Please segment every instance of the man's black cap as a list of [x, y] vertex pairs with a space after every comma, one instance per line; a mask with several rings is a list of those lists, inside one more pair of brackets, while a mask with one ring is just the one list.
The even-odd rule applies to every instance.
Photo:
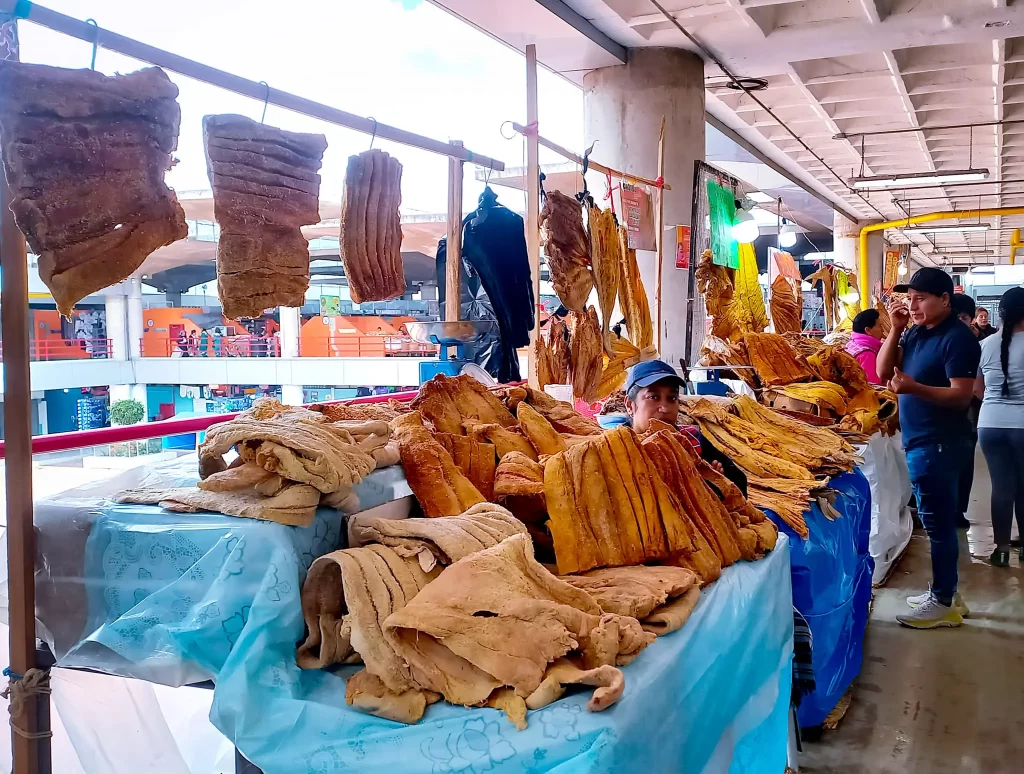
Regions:
[[949, 294], [951, 301], [954, 294], [954, 284], [951, 276], [941, 269], [930, 267], [925, 267], [915, 272], [909, 283], [896, 285], [893, 290], [898, 293], [906, 293], [911, 290], [928, 293], [940, 297], [944, 294]]

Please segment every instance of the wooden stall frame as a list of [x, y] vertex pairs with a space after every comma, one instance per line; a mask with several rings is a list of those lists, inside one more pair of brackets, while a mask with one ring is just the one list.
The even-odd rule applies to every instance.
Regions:
[[526, 133], [527, 166], [526, 173], [527, 207], [526, 230], [527, 251], [533, 289], [534, 323], [530, 332], [530, 347], [528, 359], [528, 385], [534, 389], [540, 389], [537, 356], [537, 342], [540, 335], [540, 244], [539, 221], [540, 197], [539, 136], [538, 119], [537, 56], [535, 44], [528, 44], [525, 49], [526, 63], [526, 88], [527, 102], [526, 107], [527, 123], [530, 128]]
[[[32, 489], [31, 388], [28, 319], [28, 271], [25, 241], [10, 212], [11, 193], [5, 182], [0, 187], [0, 265], [3, 274], [2, 307], [4, 338], [4, 402], [6, 466], [11, 662], [9, 673], [12, 696], [12, 749], [14, 774], [51, 774], [48, 668], [38, 669], [35, 639], [35, 589], [34, 585], [35, 545]], [[461, 242], [461, 176], [464, 162], [500, 171], [505, 169], [503, 162], [471, 152], [460, 143], [438, 141], [268, 86], [166, 51], [24, 0], [0, 0], [0, 15], [21, 19], [210, 85], [359, 132], [451, 158], [449, 179], [449, 220], [454, 209], [457, 238], [448, 243]], [[461, 263], [457, 260], [447, 261], [446, 286]], [[459, 194], [457, 202], [452, 194], [457, 179]], [[457, 310], [459, 292], [454, 295]]]
[[[530, 252], [531, 268], [534, 277], [535, 293], [539, 308], [539, 217], [531, 222], [530, 215], [534, 208], [539, 209], [539, 161], [533, 168], [530, 163], [531, 143], [542, 146], [566, 159], [582, 166], [583, 157], [540, 135], [538, 129], [536, 99], [536, 61], [534, 52], [533, 73], [533, 90], [531, 95], [530, 49], [535, 47], [527, 45], [527, 126], [510, 121], [513, 130], [527, 139], [527, 177], [526, 186], [528, 202], [527, 235], [528, 252], [533, 250], [532, 240], [536, 239], [536, 264], [534, 254]], [[655, 329], [655, 344], [660, 353], [662, 333], [662, 300], [664, 224], [664, 191], [672, 188], [664, 182], [664, 169], [665, 117], [662, 117], [658, 153], [658, 179], [652, 179], [618, 170], [599, 163], [588, 157], [588, 169], [603, 173], [612, 177], [655, 188], [656, 236], [656, 265], [654, 325]], [[531, 386], [536, 388], [539, 383], [535, 380], [534, 355], [536, 338], [539, 334], [539, 317], [531, 336], [530, 362]], [[534, 158], [538, 155], [535, 149]]]

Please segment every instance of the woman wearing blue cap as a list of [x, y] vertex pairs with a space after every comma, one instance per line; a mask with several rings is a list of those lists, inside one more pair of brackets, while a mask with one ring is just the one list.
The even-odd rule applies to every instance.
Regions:
[[630, 425], [639, 433], [648, 432], [652, 420], [658, 420], [679, 428], [707, 462], [737, 485], [746, 497], [747, 491], [746, 476], [731, 459], [714, 446], [692, 425], [678, 426], [680, 390], [684, 382], [670, 365], [659, 359], [636, 364], [629, 372], [625, 387], [626, 396], [625, 403]]

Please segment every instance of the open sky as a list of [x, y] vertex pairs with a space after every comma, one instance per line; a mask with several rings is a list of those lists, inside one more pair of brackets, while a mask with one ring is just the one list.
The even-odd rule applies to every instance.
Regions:
[[[508, 166], [524, 165], [523, 139], [504, 140], [500, 130], [505, 120], [525, 121], [525, 62], [523, 56], [423, 0], [176, 0], [170, 4], [132, 0], [42, 0], [42, 5], [80, 19], [94, 18], [101, 27], [248, 78], [439, 140], [461, 139], [471, 151], [501, 159]], [[182, 117], [176, 164], [167, 181], [179, 191], [209, 189], [202, 143], [201, 117], [213, 113], [238, 113], [259, 119], [263, 106], [258, 102], [169, 73], [180, 89]], [[440, 156], [378, 140], [374, 143], [403, 162], [403, 212], [442, 213], [446, 208], [447, 160]], [[322, 169], [321, 199], [340, 202], [347, 157], [369, 147], [369, 137], [270, 106], [265, 122], [288, 130], [326, 133], [329, 144]], [[543, 69], [539, 77], [539, 116], [543, 135], [570, 148], [581, 149], [583, 136], [582, 94], [578, 87]], [[22, 60], [66, 67], [89, 67], [91, 45], [24, 22], [20, 24]], [[104, 73], [127, 72], [140, 68], [140, 62], [100, 49], [95, 67]], [[472, 207], [482, 188], [467, 168], [465, 191], [466, 209]], [[522, 195], [506, 189], [496, 189], [509, 206], [523, 210]], [[561, 161], [542, 150], [541, 163]]]

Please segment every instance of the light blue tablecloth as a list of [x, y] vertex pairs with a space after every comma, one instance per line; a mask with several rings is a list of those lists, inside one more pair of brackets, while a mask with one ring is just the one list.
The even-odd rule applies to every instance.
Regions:
[[342, 519], [335, 511], [321, 510], [313, 527], [299, 529], [223, 516], [168, 514], [153, 506], [101, 506], [90, 511], [83, 578], [88, 622], [82, 640], [58, 654], [62, 666], [88, 667], [171, 685], [211, 678], [216, 682], [211, 720], [245, 755], [268, 774], [322, 774], [345, 771], [401, 773], [498, 772], [722, 772], [779, 774], [785, 763], [787, 716], [791, 686], [792, 626], [789, 543], [781, 536], [777, 550], [759, 562], [733, 565], [707, 590], [685, 628], [654, 643], [625, 671], [627, 684], [623, 700], [602, 714], [584, 710], [589, 692], [573, 694], [529, 716], [529, 729], [520, 733], [496, 710], [433, 705], [422, 722], [411, 728], [356, 712], [345, 706], [343, 673], [298, 670], [294, 660], [295, 646], [304, 634], [299, 597], [302, 577], [313, 559], [340, 544]]
[[584, 710], [590, 692], [576, 693], [528, 716], [529, 728], [519, 733], [497, 710], [432, 705], [421, 723], [410, 727], [358, 713], [345, 706], [343, 676], [355, 671], [351, 667], [337, 674], [299, 670], [294, 663], [294, 643], [304, 632], [297, 601], [261, 594], [250, 606], [247, 622], [218, 676], [211, 719], [266, 774], [297, 774], [356, 771], [362, 774], [446, 774], [450, 772], [547, 772], [590, 774], [618, 772], [722, 772], [780, 774], [786, 763], [786, 734], [791, 683], [792, 617], [788, 540], [780, 539], [778, 549], [760, 562], [736, 564], [705, 592], [691, 619], [682, 630], [657, 640], [624, 670], [627, 688], [621, 701], [602, 714]]

